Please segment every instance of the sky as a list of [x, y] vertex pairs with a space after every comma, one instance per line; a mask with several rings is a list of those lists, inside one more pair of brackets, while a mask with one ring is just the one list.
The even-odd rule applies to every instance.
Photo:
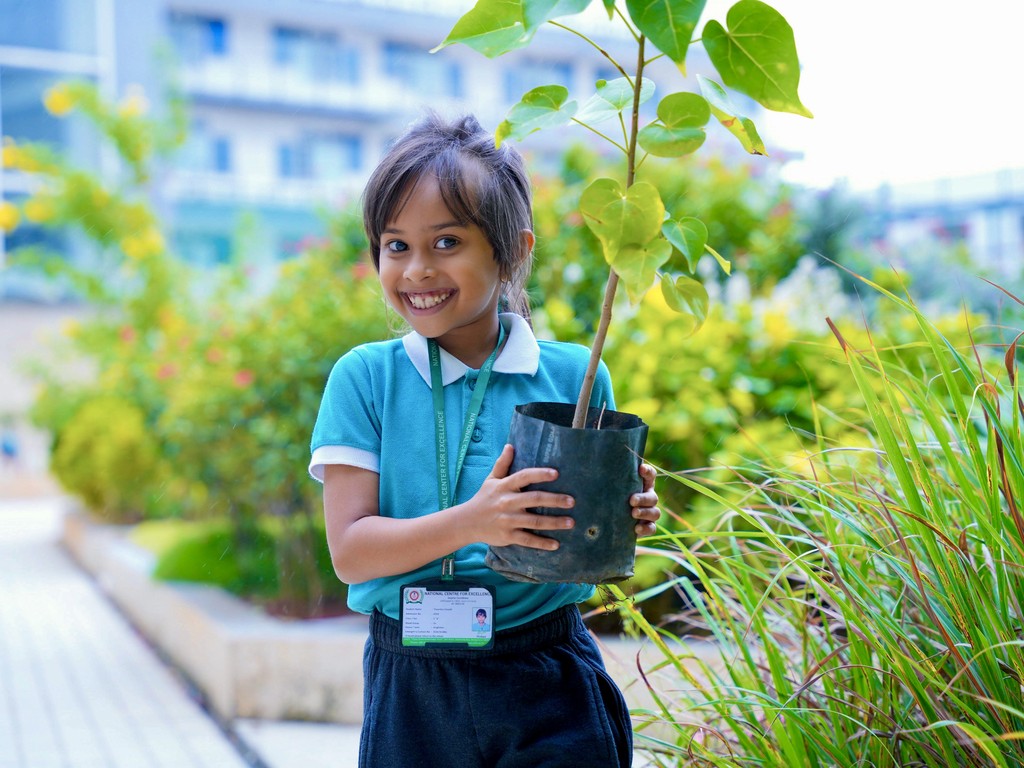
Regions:
[[[768, 0], [792, 25], [802, 68], [799, 94], [815, 118], [767, 113], [757, 124], [767, 143], [803, 153], [805, 159], [789, 164], [784, 173], [791, 181], [820, 187], [838, 181], [853, 189], [873, 189], [884, 183], [902, 184], [957, 177], [1007, 168], [1024, 169], [1024, 1], [1016, 0], [894, 0]], [[702, 19], [716, 18], [724, 23], [730, 1], [709, 0]]]

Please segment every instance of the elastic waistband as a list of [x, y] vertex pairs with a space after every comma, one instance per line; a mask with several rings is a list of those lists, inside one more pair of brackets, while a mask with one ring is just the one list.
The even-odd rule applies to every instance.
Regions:
[[585, 628], [577, 606], [569, 604], [522, 625], [498, 631], [492, 648], [484, 650], [454, 648], [406, 647], [402, 645], [400, 622], [376, 611], [371, 615], [369, 628], [371, 640], [379, 649], [402, 654], [438, 658], [478, 658], [535, 651], [555, 645], [568, 639], [575, 633]]

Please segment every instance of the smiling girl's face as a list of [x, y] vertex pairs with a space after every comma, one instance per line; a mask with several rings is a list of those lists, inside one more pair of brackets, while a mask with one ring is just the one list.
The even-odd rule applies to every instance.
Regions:
[[379, 276], [386, 298], [398, 313], [422, 336], [435, 339], [441, 347], [473, 368], [479, 368], [495, 346], [498, 334], [498, 303], [501, 293], [500, 270], [487, 237], [476, 224], [460, 224], [445, 205], [436, 178], [428, 176], [419, 179], [405, 196], [395, 215], [387, 224], [380, 236]]

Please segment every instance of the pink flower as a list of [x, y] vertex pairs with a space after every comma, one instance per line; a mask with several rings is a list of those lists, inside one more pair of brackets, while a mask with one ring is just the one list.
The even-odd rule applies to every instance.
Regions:
[[135, 341], [137, 335], [133, 327], [125, 325], [119, 330], [119, 338], [128, 345]]
[[224, 359], [225, 355], [222, 349], [216, 347], [212, 347], [206, 351], [206, 358], [209, 362], [214, 364], [219, 363]]
[[158, 369], [156, 373], [157, 379], [164, 380], [173, 377], [177, 374], [177, 367], [172, 363], [163, 363]]
[[249, 386], [253, 383], [255, 377], [252, 371], [248, 369], [242, 369], [237, 372], [234, 377], [234, 383], [237, 388], [245, 388]]

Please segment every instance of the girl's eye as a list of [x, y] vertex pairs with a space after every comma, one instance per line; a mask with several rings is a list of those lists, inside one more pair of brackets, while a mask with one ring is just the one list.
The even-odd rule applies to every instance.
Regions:
[[458, 244], [458, 240], [454, 237], [450, 236], [446, 236], [441, 238], [437, 241], [437, 247], [440, 249], [447, 249], [454, 248]]
[[385, 243], [384, 248], [389, 251], [394, 252], [401, 252], [407, 250], [408, 246], [403, 241], [393, 240]]

